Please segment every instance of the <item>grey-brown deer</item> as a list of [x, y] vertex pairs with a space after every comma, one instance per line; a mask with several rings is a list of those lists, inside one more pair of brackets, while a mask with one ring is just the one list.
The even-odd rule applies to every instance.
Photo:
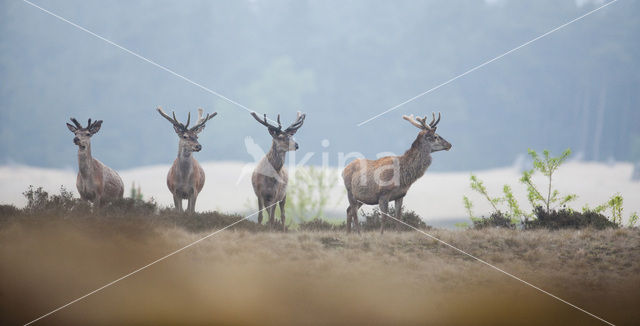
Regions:
[[103, 121], [99, 120], [92, 122], [90, 118], [86, 128], [81, 125], [75, 118], [70, 118], [74, 125], [67, 123], [67, 127], [75, 136], [73, 140], [74, 144], [78, 146], [78, 160], [79, 170], [76, 182], [76, 186], [81, 198], [93, 203], [95, 207], [99, 207], [103, 204], [123, 197], [124, 190], [123, 183], [119, 175], [112, 169], [108, 167], [92, 156], [91, 145], [91, 137], [99, 131]]
[[269, 152], [259, 162], [252, 175], [252, 183], [254, 191], [258, 199], [259, 212], [258, 215], [258, 222], [262, 223], [264, 207], [267, 207], [267, 212], [269, 216], [269, 225], [273, 227], [275, 222], [275, 203], [279, 205], [283, 231], [286, 230], [285, 219], [286, 190], [288, 181], [288, 175], [284, 165], [286, 152], [298, 150], [299, 146], [293, 138], [298, 129], [303, 125], [306, 115], [298, 111], [296, 120], [287, 128], [284, 131], [280, 122], [280, 116], [278, 115], [277, 120], [278, 126], [269, 123], [265, 114], [262, 120], [254, 111], [250, 114], [260, 123], [268, 128], [269, 133], [272, 137], [272, 145]]
[[347, 209], [347, 232], [351, 232], [352, 223], [358, 233], [360, 231], [357, 214], [358, 210], [363, 204], [372, 205], [378, 205], [381, 212], [381, 223], [380, 232], [384, 233], [384, 221], [387, 217], [389, 201], [395, 201], [395, 213], [397, 219], [401, 219], [402, 202], [404, 197], [412, 184], [425, 173], [432, 161], [431, 153], [438, 151], [451, 149], [452, 145], [435, 132], [441, 117], [439, 113], [437, 121], [433, 113], [433, 119], [428, 125], [426, 121], [427, 117], [422, 118], [418, 117], [414, 119], [413, 115], [402, 117], [421, 130], [412, 145], [402, 156], [388, 156], [375, 160], [359, 159], [352, 162], [345, 167], [342, 174], [348, 197], [349, 205]]
[[202, 147], [198, 140], [198, 134], [204, 130], [206, 122], [218, 114], [216, 112], [203, 116], [203, 110], [198, 108], [198, 119], [196, 123], [193, 127], [189, 128], [190, 120], [190, 112], [186, 124], [182, 124], [176, 119], [175, 112], [173, 112], [173, 117], [169, 117], [159, 106], [157, 109], [160, 115], [172, 123], [175, 131], [179, 138], [178, 155], [168, 173], [167, 178], [167, 185], [173, 196], [176, 211], [183, 211], [182, 204], [184, 199], [188, 199], [187, 213], [194, 213], [197, 197], [202, 190], [205, 182], [205, 173], [198, 161], [193, 157], [192, 153], [201, 151]]

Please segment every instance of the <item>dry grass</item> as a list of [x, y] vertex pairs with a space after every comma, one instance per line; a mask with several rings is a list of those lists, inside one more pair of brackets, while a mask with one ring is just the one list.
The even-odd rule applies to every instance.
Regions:
[[[399, 233], [350, 235], [332, 232], [294, 232], [286, 233], [237, 231], [224, 232], [42, 320], [42, 324], [261, 324], [399, 324], [474, 325], [555, 324], [598, 325], [597, 320], [417, 233]], [[17, 223], [0, 229], [0, 324], [23, 324], [202, 236], [175, 228], [106, 227], [60, 221], [38, 225]], [[640, 318], [640, 230], [571, 231], [539, 231], [521, 232], [508, 230], [456, 231], [432, 230], [433, 234], [616, 324], [632, 324]]]

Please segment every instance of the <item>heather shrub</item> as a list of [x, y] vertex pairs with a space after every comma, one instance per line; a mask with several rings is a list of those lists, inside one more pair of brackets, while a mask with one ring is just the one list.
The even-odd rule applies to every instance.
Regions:
[[615, 223], [605, 216], [597, 212], [589, 210], [584, 212], [580, 212], [568, 209], [552, 210], [549, 213], [544, 207], [538, 206], [534, 211], [536, 218], [525, 222], [525, 229], [537, 229], [542, 228], [554, 230], [563, 229], [571, 229], [592, 228], [597, 229], [618, 228], [619, 224]]
[[303, 222], [298, 224], [298, 230], [303, 231], [337, 231], [346, 229], [346, 223], [336, 224], [329, 223], [325, 220], [318, 218], [309, 221]]
[[[384, 217], [385, 230], [402, 231], [413, 231], [414, 229], [396, 221], [396, 220], [382, 214], [378, 207], [375, 207], [371, 213], [365, 213], [361, 211], [359, 221], [361, 230], [368, 231], [376, 231], [380, 229], [381, 223], [381, 217]], [[420, 216], [413, 211], [404, 209], [402, 212], [401, 220], [406, 223], [418, 229], [431, 229], [420, 217]], [[395, 218], [395, 207], [390, 207], [387, 214]]]
[[488, 218], [478, 218], [472, 221], [474, 229], [493, 228], [503, 228], [514, 229], [516, 225], [512, 221], [512, 220], [504, 215], [500, 211], [492, 213]]

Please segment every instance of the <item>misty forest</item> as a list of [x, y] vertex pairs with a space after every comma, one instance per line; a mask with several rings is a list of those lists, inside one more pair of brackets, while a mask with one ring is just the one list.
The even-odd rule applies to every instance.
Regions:
[[[529, 148], [547, 148], [557, 153], [570, 146], [578, 159], [601, 161], [640, 161], [640, 77], [638, 33], [640, 22], [636, 17], [640, 7], [638, 1], [621, 1], [606, 11], [567, 27], [486, 66], [359, 128], [356, 124], [530, 40], [594, 8], [601, 1], [350, 1], [338, 4], [331, 1], [278, 1], [199, 1], [181, 2], [161, 1], [115, 2], [83, 1], [52, 2], [58, 14], [259, 113], [294, 115], [298, 109], [310, 113], [304, 133], [300, 134], [301, 152], [360, 152], [369, 157], [383, 150], [401, 154], [414, 134], [399, 121], [402, 114], [442, 111], [446, 118], [446, 131], [456, 150], [435, 160], [432, 171], [458, 171], [510, 165]], [[102, 150], [100, 158], [118, 169], [162, 163], [175, 152], [173, 135], [155, 131], [166, 126], [153, 110], [159, 105], [176, 111], [181, 120], [197, 107], [218, 112], [225, 123], [214, 123], [201, 139], [211, 147], [199, 155], [202, 160], [250, 161], [242, 140], [251, 135], [263, 148], [268, 146], [246, 111], [88, 34], [17, 1], [1, 1], [0, 6], [0, 104], [0, 162], [52, 167], [75, 166], [74, 146], [70, 146], [63, 123], [71, 116], [102, 118], [109, 132], [94, 140]], [[320, 154], [315, 154], [308, 163], [320, 164]], [[328, 149], [320, 146], [323, 139], [331, 141]], [[390, 136], [380, 138], [380, 129]], [[331, 166], [339, 164], [332, 155]]]
[[192, 0], [180, 1], [158, 0], [0, 0], [0, 325], [417, 325], [638, 325], [640, 315], [640, 1], [628, 0]]

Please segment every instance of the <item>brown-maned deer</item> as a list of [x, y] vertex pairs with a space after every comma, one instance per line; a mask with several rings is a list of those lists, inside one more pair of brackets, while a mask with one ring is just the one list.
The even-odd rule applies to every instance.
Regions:
[[74, 144], [78, 146], [78, 160], [79, 170], [76, 183], [77, 189], [82, 199], [92, 202], [95, 207], [99, 207], [106, 202], [122, 198], [124, 191], [123, 183], [119, 175], [113, 170], [92, 156], [91, 147], [91, 137], [99, 131], [103, 121], [100, 120], [92, 122], [89, 118], [86, 129], [74, 118], [70, 118], [74, 125], [66, 124], [68, 128], [75, 136], [73, 140]]
[[187, 199], [188, 201], [187, 212], [191, 213], [195, 212], [195, 208], [196, 200], [204, 185], [205, 179], [205, 175], [204, 171], [191, 152], [198, 152], [203, 148], [198, 141], [198, 135], [205, 127], [205, 123], [212, 118], [217, 115], [217, 111], [212, 114], [208, 114], [203, 119], [203, 111], [200, 107], [198, 110], [199, 115], [196, 123], [192, 128], [188, 128], [190, 121], [190, 112], [186, 124], [178, 122], [173, 111], [173, 118], [169, 117], [159, 106], [157, 109], [160, 115], [172, 123], [175, 131], [179, 138], [178, 155], [168, 173], [167, 178], [167, 185], [173, 197], [176, 210], [182, 211], [182, 200]]
[[252, 111], [251, 115], [260, 123], [268, 128], [269, 133], [272, 137], [272, 145], [270, 150], [258, 164], [252, 175], [252, 183], [254, 191], [258, 199], [259, 212], [258, 215], [258, 222], [262, 223], [263, 216], [262, 211], [264, 207], [268, 207], [267, 212], [269, 216], [269, 225], [273, 226], [275, 222], [275, 203], [279, 203], [283, 231], [286, 230], [285, 223], [285, 213], [286, 191], [288, 179], [288, 175], [284, 165], [286, 152], [298, 150], [299, 146], [292, 137], [303, 124], [306, 115], [298, 111], [296, 120], [287, 128], [284, 131], [280, 122], [279, 114], [277, 118], [278, 127], [269, 123], [265, 114], [264, 119], [260, 119], [256, 113]]
[[395, 200], [395, 211], [397, 219], [401, 219], [401, 211], [403, 199], [411, 185], [424, 174], [432, 161], [431, 153], [442, 150], [448, 150], [453, 146], [435, 132], [440, 119], [440, 113], [436, 121], [434, 112], [432, 121], [427, 125], [425, 116], [424, 118], [409, 116], [402, 117], [421, 130], [410, 148], [401, 156], [389, 156], [374, 160], [359, 159], [352, 162], [345, 167], [342, 174], [347, 191], [349, 206], [347, 210], [347, 232], [351, 232], [351, 224], [353, 223], [357, 231], [360, 232], [358, 222], [357, 211], [363, 204], [378, 205], [382, 213], [380, 233], [384, 233], [384, 221], [388, 212], [388, 202]]

